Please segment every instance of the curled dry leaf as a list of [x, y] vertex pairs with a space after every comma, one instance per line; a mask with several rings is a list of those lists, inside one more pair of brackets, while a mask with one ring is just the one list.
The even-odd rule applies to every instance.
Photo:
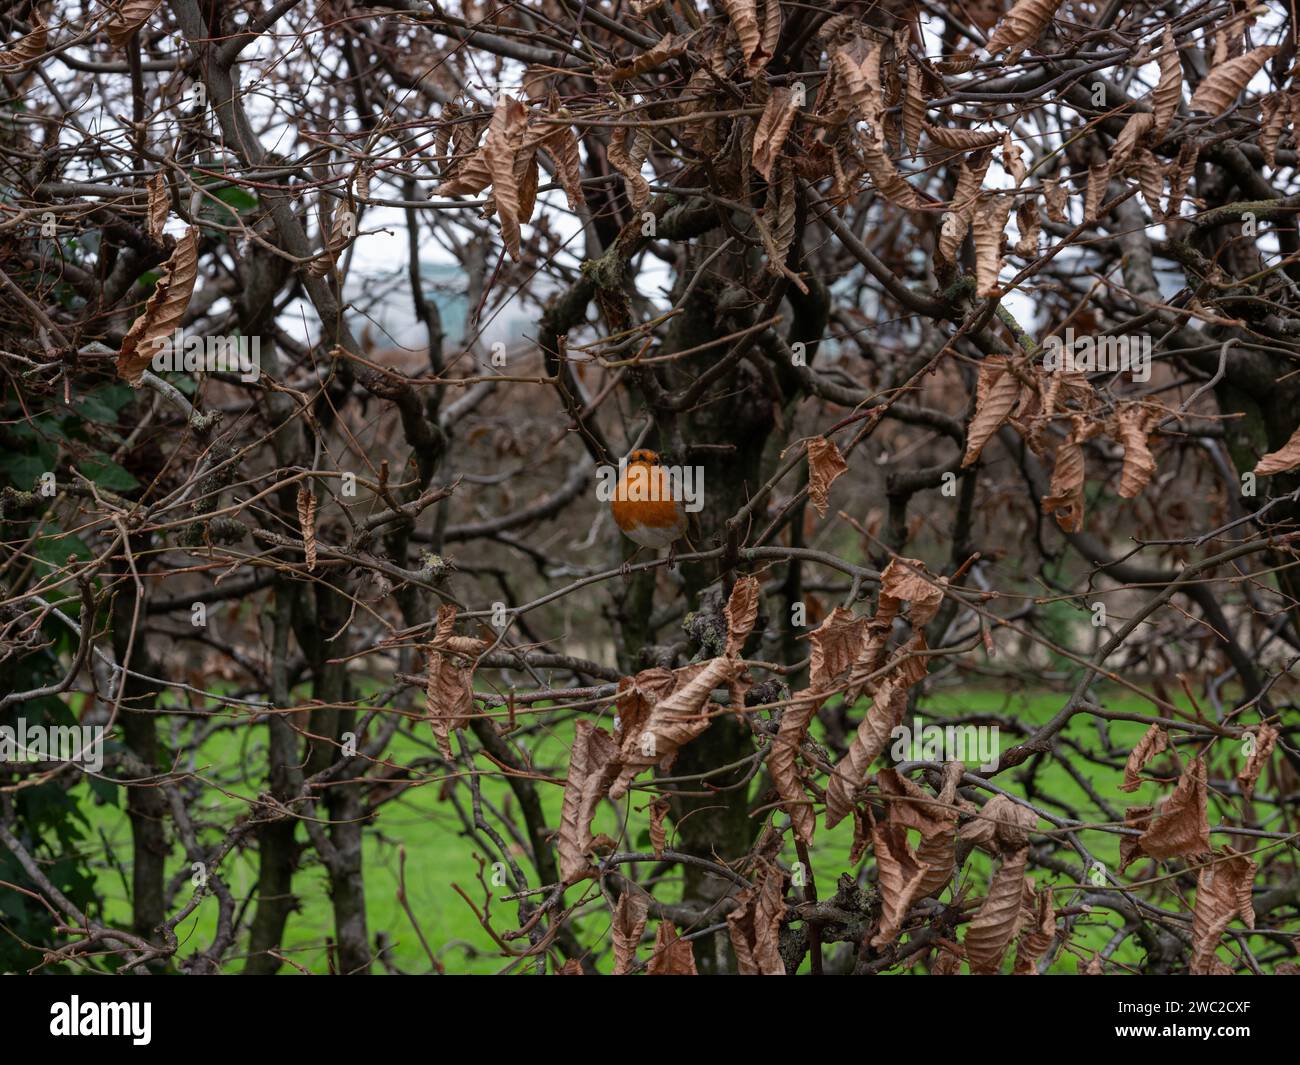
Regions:
[[147, 183], [148, 200], [147, 211], [147, 232], [151, 239], [158, 243], [162, 240], [165, 224], [171, 208], [171, 196], [164, 176], [161, 171], [154, 174]]
[[1167, 24], [1162, 34], [1162, 50], [1159, 56], [1160, 77], [1152, 94], [1153, 116], [1152, 139], [1157, 142], [1163, 139], [1177, 113], [1178, 107], [1182, 100], [1182, 73], [1181, 62], [1171, 29]]
[[1119, 492], [1120, 498], [1131, 499], [1139, 495], [1149, 482], [1156, 469], [1156, 463], [1148, 444], [1148, 436], [1155, 423], [1160, 417], [1160, 412], [1147, 409], [1136, 403], [1121, 403], [1116, 413], [1112, 427], [1115, 435], [1125, 450]]
[[667, 832], [663, 821], [671, 808], [671, 801], [663, 796], [654, 800], [650, 805], [650, 822], [648, 831], [652, 846], [653, 853], [659, 858], [663, 857], [667, 841]]
[[590, 874], [591, 864], [588, 858], [592, 843], [591, 825], [597, 805], [607, 792], [618, 767], [618, 746], [609, 734], [585, 719], [576, 724], [562, 803], [560, 828], [557, 839], [561, 878], [565, 884], [570, 884]]
[[1057, 448], [1048, 494], [1042, 498], [1043, 513], [1052, 514], [1063, 531], [1073, 533], [1082, 530], [1084, 518], [1085, 457], [1082, 443], [1092, 431], [1076, 417], [1074, 430]]
[[807, 450], [809, 477], [809, 498], [821, 518], [827, 515], [829, 505], [828, 498], [829, 489], [836, 479], [848, 470], [848, 466], [835, 443], [826, 437], [814, 437], [807, 442]]
[[585, 199], [581, 183], [581, 162], [578, 140], [571, 126], [560, 126], [542, 140], [540, 147], [548, 153], [554, 162], [556, 174], [563, 188], [570, 211], [579, 212], [584, 205]]
[[677, 679], [671, 670], [655, 667], [640, 672], [633, 677], [621, 677], [615, 702], [617, 711], [615, 722], [614, 736], [621, 746], [628, 738], [639, 734], [649, 716], [652, 707], [662, 698], [668, 695], [676, 685]]
[[1192, 929], [1192, 953], [1190, 971], [1191, 975], [1213, 975], [1220, 971], [1215, 952], [1222, 936], [1233, 919], [1239, 917], [1249, 930], [1255, 927], [1255, 915], [1251, 899], [1253, 882], [1257, 868], [1256, 862], [1227, 848], [1223, 858], [1216, 858], [1199, 871]]
[[891, 619], [904, 602], [911, 603], [910, 618], [913, 629], [925, 626], [935, 616], [943, 599], [947, 579], [930, 577], [925, 565], [921, 560], [895, 556], [881, 573], [879, 614], [888, 611]]
[[1197, 87], [1190, 101], [1190, 108], [1218, 116], [1228, 110], [1251, 80], [1278, 51], [1278, 47], [1266, 46], [1251, 51], [1212, 68], [1209, 74]]
[[[1056, 918], [1052, 890], [1049, 886], [1036, 894], [1037, 902], [1035, 913], [1035, 923], [1023, 932], [1017, 945], [1013, 973], [1017, 975], [1037, 975], [1038, 964], [1051, 947], [1055, 934], [1055, 924]], [[1032, 880], [1026, 878], [1027, 889], [1032, 890]]]
[[1210, 852], [1209, 829], [1207, 817], [1207, 780], [1204, 756], [1197, 758], [1185, 768], [1174, 791], [1160, 808], [1158, 814], [1139, 840], [1143, 853], [1156, 858], [1201, 855]]
[[744, 575], [736, 580], [724, 610], [727, 626], [727, 638], [724, 653], [732, 657], [738, 655], [753, 629], [757, 619], [761, 603], [761, 584], [756, 576]]
[[786, 277], [806, 296], [809, 290], [802, 278], [787, 265], [796, 230], [796, 198], [793, 167], [782, 161], [779, 165], [779, 179], [768, 184], [763, 212], [753, 217], [767, 254], [767, 271], [773, 275]]
[[1017, 187], [1021, 185], [1027, 176], [1027, 169], [1023, 161], [1021, 149], [1013, 141], [1009, 130], [1004, 132], [1001, 147], [1001, 164], [1003, 168], [1012, 178]]
[[1289, 108], [1286, 100], [1281, 93], [1270, 93], [1260, 101], [1261, 111], [1261, 129], [1259, 137], [1259, 145], [1267, 165], [1272, 167], [1277, 165], [1276, 150], [1287, 121]]
[[831, 829], [851, 811], [856, 791], [863, 783], [871, 765], [888, 744], [893, 730], [900, 722], [907, 709], [907, 689], [891, 675], [883, 679], [874, 691], [872, 704], [863, 718], [845, 755], [835, 766], [826, 788], [825, 826]]
[[1142, 141], [1153, 127], [1154, 117], [1150, 112], [1136, 112], [1128, 118], [1110, 152], [1109, 162], [1111, 171], [1118, 173], [1134, 154]]
[[[1139, 835], [1126, 834], [1120, 837], [1120, 872], [1124, 871], [1132, 862], [1143, 855]], [[1149, 825], [1154, 807], [1147, 805], [1129, 807], [1125, 813], [1125, 828], [1144, 832]]]
[[[624, 178], [627, 185], [628, 197], [634, 211], [640, 212], [650, 197], [649, 184], [641, 173], [641, 167], [645, 160], [650, 146], [650, 136], [647, 130], [620, 125], [611, 136], [607, 151], [607, 155], [611, 166]], [[629, 137], [632, 143], [628, 147]]]
[[879, 141], [882, 117], [885, 109], [881, 93], [880, 50], [875, 44], [866, 45], [858, 39], [846, 45], [837, 46], [829, 53], [840, 98], [837, 103], [846, 105], [850, 116], [855, 121], [869, 123]]
[[473, 664], [471, 660], [488, 647], [484, 641], [455, 635], [454, 627], [457, 610], [452, 604], [444, 604], [438, 608], [434, 637], [426, 649], [426, 711], [440, 751], [447, 760], [454, 758], [449, 738], [452, 730], [465, 727], [473, 711]]
[[920, 151], [922, 133], [926, 125], [926, 116], [927, 106], [920, 68], [915, 64], [909, 61], [907, 65], [907, 77], [905, 93], [902, 109], [902, 124], [904, 139], [914, 156]]
[[967, 929], [963, 943], [972, 974], [992, 974], [998, 972], [1008, 946], [1019, 930], [1022, 919], [1022, 898], [1029, 848], [1025, 846], [1017, 850], [1004, 853], [1000, 866], [994, 876], [987, 896]]
[[916, 191], [898, 172], [892, 161], [879, 143], [869, 140], [862, 144], [862, 153], [866, 168], [878, 192], [890, 203], [903, 209], [914, 210], [921, 208], [924, 204]]
[[939, 257], [948, 262], [953, 262], [974, 216], [984, 175], [991, 161], [991, 152], [981, 151], [963, 160], [949, 210], [943, 215], [938, 246]]
[[520, 257], [520, 223], [525, 220], [521, 206], [520, 173], [519, 157], [522, 151], [528, 110], [523, 103], [504, 93], [498, 99], [483, 147], [483, 159], [492, 181], [493, 197], [504, 243], [512, 259], [517, 262]]
[[1246, 762], [1237, 775], [1238, 782], [1247, 798], [1251, 797], [1259, 777], [1271, 754], [1280, 735], [1279, 731], [1266, 723], [1261, 723], [1257, 730]]
[[1031, 809], [1005, 795], [999, 794], [992, 797], [972, 820], [962, 827], [959, 834], [963, 840], [995, 853], [1021, 849], [1029, 844], [1030, 833], [1037, 830], [1038, 815]]
[[997, 145], [1003, 140], [1003, 135], [995, 130], [989, 131], [979, 131], [953, 127], [937, 126], [926, 123], [924, 127], [932, 142], [945, 149], [962, 152], [971, 152]]
[[1045, 209], [1048, 217], [1051, 221], [1063, 224], [1068, 222], [1067, 210], [1069, 193], [1068, 189], [1055, 179], [1047, 178], [1042, 181]]
[[1140, 772], [1145, 765], [1168, 747], [1168, 733], [1158, 724], [1152, 724], [1140, 741], [1130, 754], [1126, 762], [1123, 781], [1119, 786], [1121, 791], [1132, 792], [1141, 785]]
[[803, 691], [792, 697], [782, 712], [780, 724], [768, 761], [768, 769], [782, 801], [783, 808], [790, 817], [797, 838], [805, 844], [812, 844], [816, 821], [796, 765], [797, 759], [809, 725], [825, 698], [813, 692]]
[[636, 965], [636, 952], [646, 924], [650, 900], [649, 894], [638, 885], [627, 879], [626, 888], [613, 909], [611, 934], [614, 956], [613, 975], [625, 975]]
[[1021, 200], [1016, 209], [1016, 218], [1019, 234], [1014, 250], [1016, 254], [1026, 259], [1033, 259], [1037, 257], [1041, 222], [1036, 201], [1030, 197]]
[[142, 313], [132, 324], [124, 338], [117, 359], [117, 372], [122, 379], [137, 388], [157, 349], [171, 341], [175, 329], [180, 327], [193, 290], [197, 274], [197, 237], [195, 228], [190, 227], [177, 243], [171, 255], [163, 266], [159, 277]]
[[756, 0], [720, 0], [721, 5], [738, 37], [747, 72], [751, 75], [763, 69], [769, 56], [763, 57], [762, 32], [759, 26]]
[[317, 548], [315, 518], [317, 503], [314, 494], [306, 484], [300, 483], [298, 488], [296, 504], [299, 524], [303, 541], [305, 559], [308, 571], [312, 571], [316, 568], [317, 558]]
[[1023, 385], [1011, 369], [1008, 356], [986, 356], [979, 364], [975, 410], [967, 431], [966, 450], [961, 464], [964, 469], [975, 463], [987, 442], [1009, 419], [1021, 395]]
[[798, 110], [793, 92], [788, 87], [778, 87], [772, 91], [758, 124], [754, 137], [752, 164], [754, 168], [766, 181], [770, 181], [773, 168], [791, 129]]
[[975, 208], [975, 216], [971, 221], [971, 229], [975, 239], [975, 294], [984, 298], [1003, 294], [997, 285], [997, 277], [1002, 268], [1002, 234], [1011, 211], [1010, 200], [1005, 196], [991, 195]]
[[1281, 448], [1265, 455], [1259, 460], [1253, 471], [1257, 477], [1274, 475], [1291, 471], [1300, 465], [1300, 429], [1298, 429]]
[[711, 719], [705, 712], [709, 696], [715, 688], [726, 687], [738, 668], [736, 662], [727, 656], [720, 656], [703, 665], [694, 677], [652, 706], [642, 728], [636, 733], [627, 733], [622, 743], [620, 771], [609, 793], [612, 799], [621, 798], [637, 774], [655, 764], [671, 760], [680, 748], [708, 728]]
[[920, 890], [929, 872], [929, 868], [919, 861], [908, 842], [906, 827], [891, 821], [887, 823], [873, 823], [871, 833], [878, 874], [877, 888], [881, 897], [880, 927], [871, 940], [871, 946], [879, 950], [893, 943], [902, 929], [913, 902], [920, 897]]
[[763, 860], [754, 884], [735, 895], [737, 906], [726, 917], [730, 939], [737, 961], [737, 970], [740, 975], [787, 975], [780, 952], [779, 935], [786, 908], [783, 896], [783, 873], [775, 863]]
[[161, 4], [161, 0], [123, 0], [108, 24], [108, 33], [111, 45], [116, 48], [123, 48], [133, 35], [152, 15]]
[[610, 82], [624, 81], [660, 67], [685, 53], [686, 49], [686, 42], [669, 32], [644, 53], [620, 62], [607, 72]]
[[[505, 93], [498, 98], [482, 147], [458, 164], [452, 176], [433, 191], [436, 196], [473, 195], [492, 185], [494, 203], [506, 249], [517, 262], [519, 258], [521, 207], [520, 181], [526, 178], [533, 152], [525, 147], [527, 106]], [[456, 126], [457, 132], [467, 127]]]
[[1111, 161], [1109, 159], [1094, 165], [1089, 168], [1088, 182], [1085, 194], [1084, 211], [1085, 220], [1091, 221], [1096, 220], [1104, 202], [1111, 175]]
[[1178, 218], [1187, 186], [1198, 162], [1199, 144], [1193, 140], [1189, 139], [1184, 141], [1180, 147], [1179, 154], [1170, 172], [1169, 185], [1169, 197], [1165, 212], [1165, 218]]
[[1034, 43], [1052, 20], [1056, 9], [1060, 6], [1061, 0], [1017, 0], [997, 26], [986, 46], [988, 53], [995, 56], [1009, 49], [1018, 53]]
[[698, 975], [691, 942], [679, 938], [675, 927], [670, 920], [665, 919], [660, 921], [657, 929], [653, 952], [646, 968], [647, 975], [692, 976]]
[[0, 71], [7, 73], [14, 73], [41, 58], [45, 53], [48, 43], [48, 28], [38, 8], [33, 8], [30, 18], [31, 31], [19, 39], [10, 47], [0, 53]]
[[852, 666], [862, 651], [868, 618], [856, 617], [844, 607], [837, 606], [809, 637], [813, 647], [810, 666], [810, 681], [814, 690], [825, 691], [831, 688]]

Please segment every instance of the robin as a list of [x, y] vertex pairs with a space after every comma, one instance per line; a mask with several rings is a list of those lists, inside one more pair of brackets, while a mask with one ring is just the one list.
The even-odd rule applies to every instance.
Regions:
[[670, 548], [670, 559], [675, 555], [675, 544], [686, 536], [690, 523], [690, 518], [683, 501], [673, 489], [669, 474], [653, 450], [637, 449], [630, 452], [611, 500], [611, 509], [615, 522], [627, 537], [640, 546], [653, 549]]

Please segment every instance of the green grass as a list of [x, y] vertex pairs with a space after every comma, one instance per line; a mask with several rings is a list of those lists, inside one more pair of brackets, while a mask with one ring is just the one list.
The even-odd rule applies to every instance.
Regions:
[[[366, 828], [364, 854], [369, 933], [386, 932], [392, 963], [406, 972], [428, 972], [429, 960], [398, 900], [399, 846], [406, 850], [406, 886], [410, 904], [434, 953], [449, 972], [492, 973], [509, 964], [455, 887], [459, 885], [481, 910], [484, 902], [476, 844], [467, 837], [439, 779], [413, 786], [382, 808], [375, 824]], [[204, 776], [219, 775], [228, 783], [232, 766], [258, 767], [227, 789], [204, 788], [204, 806], [191, 809], [191, 818], [223, 828], [230, 825], [264, 786], [257, 774], [265, 763], [265, 729], [259, 727], [221, 732], [203, 747]], [[87, 785], [81, 784], [81, 805], [90, 822], [104, 920], [129, 925], [128, 870], [116, 863], [130, 860], [130, 830], [123, 808], [92, 802]], [[290, 916], [282, 953], [311, 972], [326, 972], [326, 939], [333, 934], [326, 873], [310, 851], [293, 884], [302, 907]], [[923, 698], [920, 714], [928, 724], [955, 714], [1006, 714], [1030, 727], [1048, 720], [1064, 703], [1063, 694], [940, 690]], [[832, 893], [837, 876], [848, 868], [853, 823], [848, 819], [828, 832], [820, 823], [811, 858], [820, 894]], [[1040, 791], [1066, 803], [1087, 822], [1109, 820], [1083, 788], [1058, 764], [1049, 760], [1036, 777]], [[528, 741], [535, 770], [562, 778], [573, 727], [568, 723], [555, 729], [541, 729]], [[178, 929], [182, 957], [207, 946], [215, 928], [216, 900], [208, 896]], [[1119, 769], [1090, 772], [1096, 793], [1119, 810], [1154, 799], [1163, 789], [1150, 782], [1131, 795], [1118, 791]], [[1070, 944], [1083, 950], [1101, 949], [1117, 927], [1109, 910], [1078, 917], [1072, 927]], [[590, 899], [577, 918], [585, 937], [603, 937], [608, 927], [608, 911], [590, 882], [568, 890], [566, 902]], [[251, 895], [256, 879], [255, 852], [232, 853], [220, 873], [239, 901]], [[629, 833], [622, 846], [646, 850], [646, 792], [630, 792]], [[971, 898], [984, 895], [992, 862], [975, 851], [962, 872]], [[1118, 869], [1118, 837], [1094, 830], [1083, 834], [1084, 843], [1112, 870]], [[484, 799], [498, 808], [514, 800], [494, 766], [481, 759]], [[400, 735], [387, 751], [387, 760], [404, 765], [429, 752], [428, 745]], [[1116, 722], [1109, 727], [1116, 749], [1129, 750], [1146, 730], [1140, 723]], [[492, 901], [493, 926], [499, 932], [517, 927], [517, 903]], [[539, 784], [548, 825], [558, 825], [562, 788]], [[1127, 692], [1106, 696], [1107, 707], [1146, 713], [1150, 704]], [[1142, 949], [1129, 939], [1111, 959], [1116, 963], [1138, 965]], [[605, 803], [594, 830], [618, 835], [615, 812]], [[1080, 950], [1061, 953], [1052, 971], [1073, 972], [1080, 963]], [[190, 868], [176, 845], [167, 868], [177, 876]], [[1066, 736], [1079, 736], [1096, 728], [1091, 718], [1078, 718]], [[1065, 876], [1033, 869], [1038, 884], [1065, 884]], [[1017, 770], [998, 778], [998, 782], [1018, 795]], [[1000, 746], [1014, 745], [1020, 737], [1003, 731]], [[1165, 891], [1160, 904], [1177, 910], [1173, 895]], [[107, 842], [113, 861], [104, 861], [99, 842]], [[190, 896], [188, 882], [179, 892], [177, 906]], [[244, 961], [236, 957], [226, 968], [238, 972]], [[468, 804], [468, 789], [458, 788], [459, 799]], [[1143, 869], [1140, 862], [1128, 871], [1127, 880]], [[215, 828], [203, 834], [207, 842], [218, 838]], [[670, 902], [671, 883], [658, 896]], [[1058, 907], [1068, 903], [1069, 893], [1058, 896]], [[493, 895], [506, 894], [509, 887], [495, 887]], [[793, 846], [783, 860], [794, 863]]]

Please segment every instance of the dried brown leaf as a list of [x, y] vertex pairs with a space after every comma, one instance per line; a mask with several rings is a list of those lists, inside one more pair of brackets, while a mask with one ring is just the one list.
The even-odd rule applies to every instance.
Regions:
[[736, 895], [737, 907], [726, 916], [730, 940], [737, 959], [737, 970], [740, 975], [786, 975], [786, 968], [780, 953], [779, 935], [786, 908], [783, 896], [783, 876], [779, 866], [764, 860], [754, 884]]
[[163, 265], [159, 277], [142, 313], [132, 324], [124, 338], [117, 359], [117, 372], [122, 379], [136, 388], [158, 349], [171, 342], [175, 330], [181, 326], [197, 277], [197, 231], [191, 226], [177, 243], [171, 255]]
[[1017, 0], [997, 26], [986, 46], [988, 53], [995, 56], [1009, 49], [1018, 53], [1034, 43], [1050, 23], [1062, 0]]
[[1184, 771], [1174, 791], [1160, 807], [1157, 815], [1139, 840], [1143, 853], [1156, 858], [1201, 855], [1210, 852], [1209, 829], [1207, 817], [1207, 781], [1204, 757], [1197, 757]]
[[731, 657], [721, 656], [708, 662], [688, 681], [652, 706], [648, 717], [639, 733], [626, 735], [621, 748], [622, 767], [609, 793], [612, 799], [621, 798], [635, 777], [645, 769], [674, 757], [679, 748], [689, 742], [708, 728], [712, 720], [705, 712], [708, 699], [714, 689], [727, 686], [736, 673], [737, 664]]
[[1256, 465], [1253, 472], [1258, 476], [1270, 476], [1291, 471], [1300, 465], [1300, 429], [1297, 430], [1282, 447], [1263, 456]]
[[1255, 927], [1255, 915], [1251, 899], [1253, 881], [1257, 870], [1257, 862], [1226, 847], [1226, 858], [1216, 859], [1203, 867], [1198, 876], [1192, 931], [1192, 953], [1190, 971], [1191, 975], [1214, 975], [1222, 970], [1215, 955], [1221, 939], [1234, 918], [1240, 917], [1248, 930]]
[[147, 231], [150, 238], [156, 242], [161, 241], [165, 224], [171, 208], [171, 196], [164, 176], [161, 171], [154, 174], [147, 183], [148, 198], [147, 217]]
[[920, 889], [929, 870], [916, 856], [909, 844], [905, 827], [891, 820], [887, 823], [872, 824], [872, 839], [877, 868], [877, 889], [881, 898], [881, 912], [879, 929], [870, 941], [873, 948], [879, 950], [893, 943], [902, 929], [912, 905], [920, 895]]
[[132, 34], [146, 22], [160, 5], [161, 0], [123, 0], [108, 24], [108, 33], [110, 42], [114, 48], [123, 48], [130, 39]]
[[907, 709], [907, 689], [891, 675], [884, 678], [874, 690], [872, 704], [863, 718], [845, 755], [835, 766], [826, 788], [825, 827], [831, 829], [849, 813], [853, 806], [855, 794], [864, 782], [870, 766], [887, 746], [893, 730], [900, 722]]
[[[1013, 971], [1017, 975], [1034, 975], [1038, 973], [1037, 965], [1050, 948], [1055, 935], [1055, 925], [1056, 917], [1051, 888], [1047, 887], [1037, 894], [1036, 923], [1030, 928], [1022, 932], [1017, 947]], [[1032, 891], [1032, 881], [1027, 878], [1025, 883]]]
[[1252, 79], [1277, 52], [1278, 47], [1266, 46], [1251, 51], [1212, 68], [1207, 76], [1197, 87], [1190, 101], [1190, 108], [1218, 116], [1227, 111]]
[[1173, 121], [1182, 100], [1182, 69], [1177, 47], [1170, 27], [1166, 25], [1162, 37], [1162, 50], [1158, 58], [1160, 77], [1152, 94], [1153, 116], [1152, 139], [1157, 142], [1163, 139]]
[[977, 295], [983, 298], [1000, 296], [998, 278], [1002, 263], [1003, 235], [1009, 217], [1010, 201], [1006, 196], [992, 195], [977, 206], [972, 221], [972, 229], [976, 252]]
[[791, 129], [798, 110], [792, 90], [786, 87], [775, 88], [768, 100], [755, 132], [752, 160], [753, 167], [766, 181], [770, 181], [773, 168]]
[[39, 9], [33, 8], [30, 17], [31, 31], [19, 39], [11, 46], [0, 53], [0, 70], [12, 74], [41, 58], [45, 54], [48, 43], [48, 28], [42, 17]]
[[1022, 921], [1022, 899], [1024, 875], [1030, 849], [1026, 846], [1018, 850], [1004, 853], [1000, 866], [994, 876], [987, 896], [967, 929], [963, 942], [972, 974], [992, 974], [998, 972], [1007, 948], [1018, 932]]
[[618, 746], [609, 734], [586, 720], [580, 720], [575, 728], [561, 810], [561, 823], [557, 839], [561, 879], [568, 885], [590, 874], [591, 864], [588, 856], [592, 843], [591, 825], [597, 805], [607, 792], [618, 767]]
[[829, 506], [828, 493], [835, 480], [848, 470], [848, 466], [835, 443], [826, 437], [814, 437], [807, 442], [807, 452], [809, 476], [809, 498], [820, 517], [827, 516]]
[[756, 622], [762, 601], [761, 582], [754, 575], [743, 575], [736, 580], [724, 610], [727, 626], [727, 636], [725, 654], [732, 656], [739, 655]]
[[1280, 735], [1279, 731], [1266, 723], [1261, 723], [1256, 731], [1246, 762], [1236, 776], [1244, 795], [1249, 799], [1252, 795], [1261, 772], [1266, 765]]
[[648, 893], [631, 881], [624, 881], [626, 888], [613, 909], [611, 934], [614, 956], [613, 975], [625, 975], [635, 966], [637, 959], [636, 952], [642, 937], [647, 920], [650, 898]]
[[1133, 792], [1141, 785], [1140, 772], [1152, 759], [1167, 748], [1169, 739], [1168, 734], [1159, 724], [1152, 724], [1129, 756], [1126, 762], [1123, 781], [1118, 787], [1125, 792]]
[[296, 504], [299, 524], [303, 541], [305, 559], [308, 571], [312, 571], [316, 568], [317, 558], [317, 547], [315, 521], [317, 502], [313, 493], [306, 484], [300, 483], [298, 488]]
[[1022, 388], [1021, 382], [1011, 370], [1007, 356], [986, 356], [979, 364], [975, 410], [967, 431], [967, 447], [961, 464], [964, 469], [975, 463], [987, 442], [1009, 419], [1021, 396]]
[[670, 920], [664, 919], [659, 922], [652, 954], [646, 968], [647, 974], [652, 976], [659, 975], [678, 976], [687, 975], [694, 976], [698, 974], [691, 943], [679, 938], [675, 927]]

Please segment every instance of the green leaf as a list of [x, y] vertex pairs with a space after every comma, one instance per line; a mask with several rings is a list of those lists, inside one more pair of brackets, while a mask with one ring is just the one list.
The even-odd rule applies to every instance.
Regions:
[[102, 453], [97, 452], [88, 459], [79, 464], [79, 471], [100, 486], [114, 492], [126, 491], [138, 487], [139, 483], [128, 471]]

